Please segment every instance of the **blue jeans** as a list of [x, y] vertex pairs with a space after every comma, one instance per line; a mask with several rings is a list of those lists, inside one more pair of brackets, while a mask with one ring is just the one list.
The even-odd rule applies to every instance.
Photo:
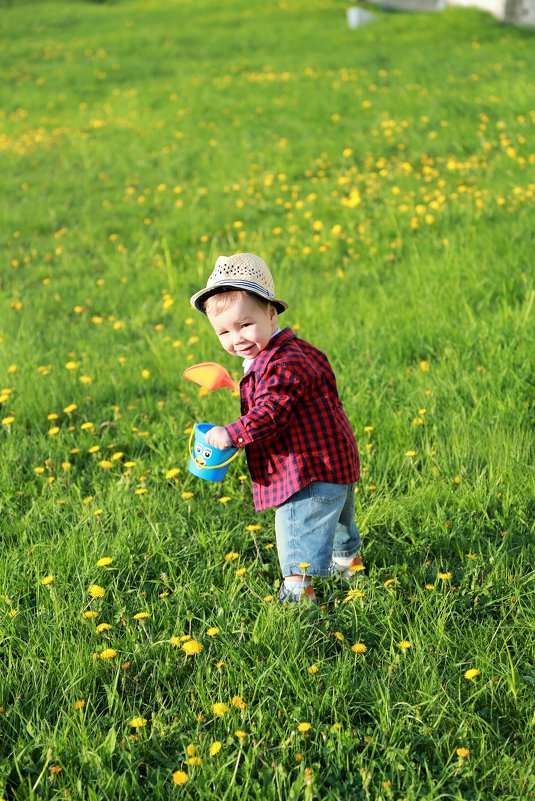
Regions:
[[[283, 576], [306, 573], [310, 575], [328, 577], [332, 556], [354, 556], [359, 550], [361, 543], [360, 535], [354, 519], [354, 484], [345, 485], [322, 482], [313, 482], [293, 495], [277, 508], [275, 514], [275, 525], [278, 555]], [[304, 570], [298, 566], [304, 563], [310, 566]]]

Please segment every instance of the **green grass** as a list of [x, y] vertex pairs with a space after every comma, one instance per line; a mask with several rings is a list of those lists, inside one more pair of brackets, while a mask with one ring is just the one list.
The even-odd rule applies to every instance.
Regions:
[[[533, 797], [533, 776], [533, 468], [532, 343], [534, 194], [532, 32], [505, 26], [476, 10], [450, 9], [435, 15], [378, 14], [374, 24], [351, 32], [345, 22], [346, 3], [120, 0], [114, 3], [17, 2], [1, 4], [0, 148], [2, 157], [0, 307], [0, 799], [260, 799], [509, 800]], [[237, 399], [225, 391], [204, 396], [180, 377], [187, 364], [216, 359], [239, 375], [239, 364], [223, 354], [207, 322], [189, 308], [188, 297], [203, 285], [218, 255], [239, 250], [258, 252], [272, 266], [278, 294], [291, 304], [283, 320], [328, 353], [360, 445], [364, 469], [356, 501], [369, 577], [362, 597], [345, 603], [346, 592], [330, 581], [318, 582], [319, 610], [284, 610], [264, 598], [277, 593], [279, 579], [271, 511], [255, 515], [244, 461], [232, 466], [223, 485], [202, 482], [187, 472], [188, 430], [194, 421], [228, 422], [238, 416]], [[169, 639], [189, 635], [204, 648], [190, 657]], [[103, 586], [105, 597], [90, 599], [91, 584]], [[171, 776], [184, 769], [188, 782], [178, 787]], [[217, 701], [230, 707], [222, 718], [211, 709]], [[109, 660], [94, 657], [106, 648], [117, 650]], [[130, 728], [134, 717], [146, 718], [146, 727]]]

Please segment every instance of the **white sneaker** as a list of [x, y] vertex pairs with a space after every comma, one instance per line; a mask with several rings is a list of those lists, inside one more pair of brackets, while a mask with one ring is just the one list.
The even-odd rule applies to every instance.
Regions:
[[350, 581], [354, 581], [360, 578], [366, 577], [366, 569], [360, 556], [356, 555], [347, 566], [337, 563], [335, 558], [332, 559], [330, 571], [333, 576]]

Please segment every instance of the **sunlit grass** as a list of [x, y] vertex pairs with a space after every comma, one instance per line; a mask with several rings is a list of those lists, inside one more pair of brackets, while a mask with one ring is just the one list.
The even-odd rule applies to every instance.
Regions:
[[[2, 8], [0, 147], [2, 154], [0, 309], [0, 732], [0, 799], [74, 798], [327, 799], [524, 799], [534, 794], [531, 744], [533, 729], [533, 447], [531, 407], [533, 139], [532, 35], [465, 8], [432, 15], [383, 14], [358, 32], [347, 29], [344, 4], [232, 2], [221, 4], [124, 0], [113, 3], [20, 2]], [[318, 610], [282, 610], [276, 602], [279, 581], [272, 513], [254, 514], [244, 459], [232, 466], [223, 485], [202, 482], [187, 472], [189, 430], [195, 421], [228, 422], [238, 414], [237, 399], [224, 391], [206, 395], [180, 377], [187, 364], [218, 359], [239, 377], [239, 364], [222, 353], [206, 321], [188, 307], [188, 296], [203, 285], [218, 255], [244, 249], [260, 253], [273, 269], [278, 293], [291, 304], [282, 320], [328, 353], [359, 442], [363, 467], [356, 505], [370, 579], [354, 594], [330, 581], [317, 582]]]

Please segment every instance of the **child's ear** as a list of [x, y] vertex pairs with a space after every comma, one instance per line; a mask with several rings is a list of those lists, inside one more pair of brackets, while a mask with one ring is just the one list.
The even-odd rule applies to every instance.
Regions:
[[269, 309], [270, 321], [276, 323], [278, 318], [278, 313], [276, 308], [274, 305], [270, 304]]

